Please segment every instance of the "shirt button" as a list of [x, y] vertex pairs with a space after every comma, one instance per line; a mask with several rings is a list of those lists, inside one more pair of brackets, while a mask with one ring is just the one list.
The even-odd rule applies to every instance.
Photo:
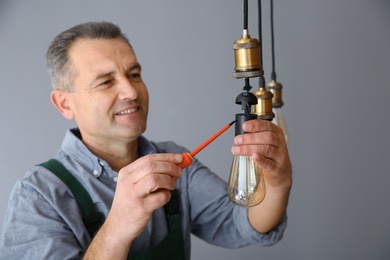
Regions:
[[99, 174], [98, 170], [94, 170], [93, 173], [94, 176], [98, 176]]
[[99, 160], [99, 164], [102, 166], [104, 166], [104, 162]]
[[113, 176], [113, 181], [116, 182], [118, 181], [118, 177], [116, 175], [114, 178]]

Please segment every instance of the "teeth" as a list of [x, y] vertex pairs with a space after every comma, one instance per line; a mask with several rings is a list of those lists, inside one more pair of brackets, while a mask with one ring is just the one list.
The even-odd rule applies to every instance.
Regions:
[[137, 111], [137, 108], [133, 108], [131, 109], [125, 110], [118, 113], [118, 115], [130, 114], [131, 113]]

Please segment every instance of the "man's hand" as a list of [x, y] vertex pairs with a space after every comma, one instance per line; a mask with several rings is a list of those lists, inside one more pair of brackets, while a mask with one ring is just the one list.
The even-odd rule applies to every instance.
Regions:
[[256, 164], [263, 169], [266, 186], [266, 196], [262, 203], [254, 207], [249, 208], [249, 218], [252, 225], [260, 232], [266, 233], [273, 229], [279, 222], [285, 213], [287, 206], [289, 194], [292, 182], [291, 165], [287, 147], [284, 137], [283, 130], [271, 122], [262, 120], [249, 120], [243, 124], [243, 130], [247, 133], [234, 137], [235, 146], [231, 148], [234, 155], [243, 155], [252, 156]]
[[182, 156], [177, 154], [153, 154], [142, 157], [119, 171], [117, 185], [112, 206], [105, 222], [93, 240], [85, 256], [88, 260], [90, 256], [94, 259], [125, 259], [129, 251], [132, 241], [144, 230], [152, 215], [153, 211], [165, 205], [170, 199], [170, 190], [175, 189], [175, 179], [179, 178], [182, 174], [182, 170], [176, 165], [182, 161]]

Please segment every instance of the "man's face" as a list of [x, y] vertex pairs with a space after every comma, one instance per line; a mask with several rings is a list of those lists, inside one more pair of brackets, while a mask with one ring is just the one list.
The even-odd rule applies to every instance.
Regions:
[[108, 144], [114, 142], [130, 142], [136, 139], [145, 131], [148, 111], [148, 93], [145, 85], [141, 77], [141, 68], [131, 47], [121, 39], [79, 39], [74, 43], [69, 52], [70, 59], [77, 72], [74, 81], [74, 93], [69, 93], [69, 100], [73, 116], [81, 132], [84, 141], [89, 143], [102, 144]]

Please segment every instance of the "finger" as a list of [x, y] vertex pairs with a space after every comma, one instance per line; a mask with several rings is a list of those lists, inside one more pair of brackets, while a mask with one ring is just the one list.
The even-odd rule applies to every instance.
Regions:
[[276, 162], [282, 153], [282, 152], [278, 147], [271, 145], [243, 145], [241, 146], [233, 146], [231, 149], [232, 154], [235, 155], [253, 156], [253, 154], [257, 154], [260, 156], [270, 159]]
[[258, 166], [267, 171], [270, 172], [274, 171], [278, 166], [277, 162], [271, 158], [263, 156], [263, 155], [256, 153], [251, 154], [252, 158]]
[[267, 131], [269, 131], [277, 133], [278, 129], [277, 131], [278, 126], [277, 126], [273, 123], [271, 121], [265, 120], [248, 120], [243, 126], [244, 130], [248, 132]]
[[119, 172], [119, 178], [124, 178], [129, 177], [132, 179], [131, 183], [137, 183], [141, 179], [147, 175], [156, 173], [169, 175], [173, 178], [179, 178], [182, 174], [182, 170], [175, 164], [182, 159], [181, 155], [175, 154], [154, 154], [152, 155], [148, 155], [141, 158], [123, 168]]
[[279, 134], [280, 130], [281, 130], [280, 127], [279, 127], [270, 121], [266, 120], [249, 120], [245, 122], [244, 122], [242, 126], [243, 130], [246, 132], [255, 132], [270, 131], [276, 133], [274, 134]]
[[[257, 154], [263, 158], [268, 159], [278, 164], [283, 164], [286, 157], [287, 152], [287, 148], [285, 142], [278, 136], [273, 133], [267, 132], [263, 132], [265, 133], [247, 134], [242, 135], [236, 137], [235, 142], [237, 145], [232, 147], [231, 152], [235, 155], [241, 155], [252, 156], [252, 158], [254, 154]], [[268, 168], [267, 165], [263, 166]], [[269, 164], [270, 162], [264, 162]]]
[[152, 174], [146, 176], [139, 181], [139, 182], [135, 184], [133, 188], [138, 197], [146, 197], [153, 193], [157, 191], [164, 190], [173, 190], [175, 187], [175, 182], [170, 176], [162, 174]]
[[291, 164], [288, 158], [285, 159], [279, 162], [270, 159], [262, 156], [258, 154], [254, 154], [252, 157], [257, 165], [264, 170], [264, 173], [269, 184], [275, 187], [279, 186], [280, 187], [286, 185], [291, 185]]
[[171, 198], [171, 194], [169, 190], [164, 189], [160, 189], [148, 195], [144, 200], [144, 206], [146, 210], [153, 211], [161, 207], [167, 203], [170, 199]]
[[249, 133], [238, 135], [234, 138], [234, 142], [237, 146], [244, 145], [269, 145], [277, 147], [282, 143], [282, 136], [278, 135], [273, 132], [268, 131], [265, 131], [261, 132]]
[[182, 156], [179, 154], [161, 153], [157, 153], [159, 154], [152, 154], [144, 156], [138, 159], [132, 163], [125, 167], [128, 171], [132, 171], [133, 169], [138, 168], [144, 164], [148, 163], [149, 162], [170, 162], [174, 164], [179, 164], [182, 160]]

